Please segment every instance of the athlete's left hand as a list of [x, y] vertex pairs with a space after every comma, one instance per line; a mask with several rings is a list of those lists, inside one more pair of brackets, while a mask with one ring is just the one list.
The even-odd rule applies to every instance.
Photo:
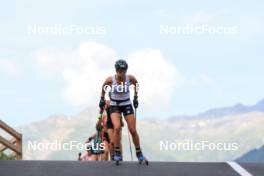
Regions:
[[139, 104], [138, 101], [138, 97], [136, 96], [134, 96], [133, 105], [135, 109], [137, 108]]

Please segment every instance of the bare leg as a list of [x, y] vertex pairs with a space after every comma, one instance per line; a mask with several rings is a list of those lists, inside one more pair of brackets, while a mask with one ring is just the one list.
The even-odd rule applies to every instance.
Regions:
[[134, 144], [136, 148], [139, 148], [140, 146], [140, 141], [136, 128], [136, 123], [134, 114], [130, 114], [132, 115], [128, 115], [125, 117], [126, 123], [127, 121], [128, 128], [132, 137], [133, 141]]
[[91, 161], [98, 161], [99, 158], [97, 157], [100, 155], [95, 155], [94, 153], [91, 157]]
[[108, 148], [109, 145], [107, 141], [105, 141], [107, 140], [103, 141], [105, 148], [104, 152], [105, 153], [101, 154], [101, 160], [106, 161], [108, 161], [109, 157], [108, 158], [109, 152], [109, 146]]
[[84, 153], [83, 152], [80, 158], [80, 159], [84, 161], [84, 160], [88, 160], [88, 152], [86, 150]]
[[109, 148], [110, 156], [113, 156], [114, 154], [114, 131], [115, 130], [111, 129], [106, 130], [108, 131], [108, 133], [110, 141]]
[[122, 129], [121, 127], [120, 134], [120, 140], [119, 144], [121, 155], [122, 157], [123, 155], [123, 151], [122, 144], [121, 140], [122, 142]]
[[120, 142], [120, 137], [121, 125], [120, 120], [121, 116], [120, 118], [120, 113], [113, 113], [111, 114], [111, 118], [114, 128], [114, 133], [113, 137], [114, 141], [113, 139], [114, 145], [116, 147], [118, 147]]
[[[110, 156], [113, 156], [114, 154], [114, 130], [112, 129], [108, 129], [108, 133], [110, 141], [109, 146], [109, 150]], [[121, 140], [122, 136], [122, 128], [121, 128], [119, 136], [120, 136], [120, 140], [119, 145], [121, 153], [122, 156], [122, 149], [123, 151], [122, 146]]]

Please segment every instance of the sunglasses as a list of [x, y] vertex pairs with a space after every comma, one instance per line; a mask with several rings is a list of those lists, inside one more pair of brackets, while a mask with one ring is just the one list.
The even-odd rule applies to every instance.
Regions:
[[126, 73], [127, 70], [121, 69], [117, 69], [116, 72], [121, 73]]

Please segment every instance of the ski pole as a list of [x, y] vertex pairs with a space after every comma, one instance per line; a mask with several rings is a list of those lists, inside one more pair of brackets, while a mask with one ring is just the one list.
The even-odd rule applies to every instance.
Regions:
[[137, 108], [135, 108], [135, 123], [137, 119]]
[[133, 156], [132, 151], [131, 140], [129, 130], [127, 126], [128, 135], [129, 143], [130, 150], [131, 158], [132, 162], [133, 160]]

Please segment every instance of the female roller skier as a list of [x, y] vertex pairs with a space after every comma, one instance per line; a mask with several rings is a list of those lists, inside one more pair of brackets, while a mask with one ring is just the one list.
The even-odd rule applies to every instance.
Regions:
[[114, 146], [115, 154], [114, 159], [118, 165], [122, 159], [120, 149], [120, 135], [121, 125], [120, 120], [122, 113], [127, 123], [128, 128], [131, 134], [133, 141], [135, 147], [136, 155], [141, 164], [144, 160], [148, 165], [148, 162], [141, 151], [140, 142], [139, 136], [136, 129], [136, 119], [134, 114], [134, 110], [131, 104], [130, 95], [130, 91], [129, 89], [130, 85], [134, 85], [134, 94], [133, 105], [135, 109], [138, 107], [138, 82], [136, 78], [132, 75], [127, 75], [128, 64], [125, 60], [119, 59], [121, 60], [116, 61], [115, 66], [116, 74], [107, 78], [103, 84], [99, 106], [102, 110], [105, 105], [105, 99], [106, 87], [110, 87], [109, 95], [110, 101], [110, 110], [111, 118], [114, 128]]

